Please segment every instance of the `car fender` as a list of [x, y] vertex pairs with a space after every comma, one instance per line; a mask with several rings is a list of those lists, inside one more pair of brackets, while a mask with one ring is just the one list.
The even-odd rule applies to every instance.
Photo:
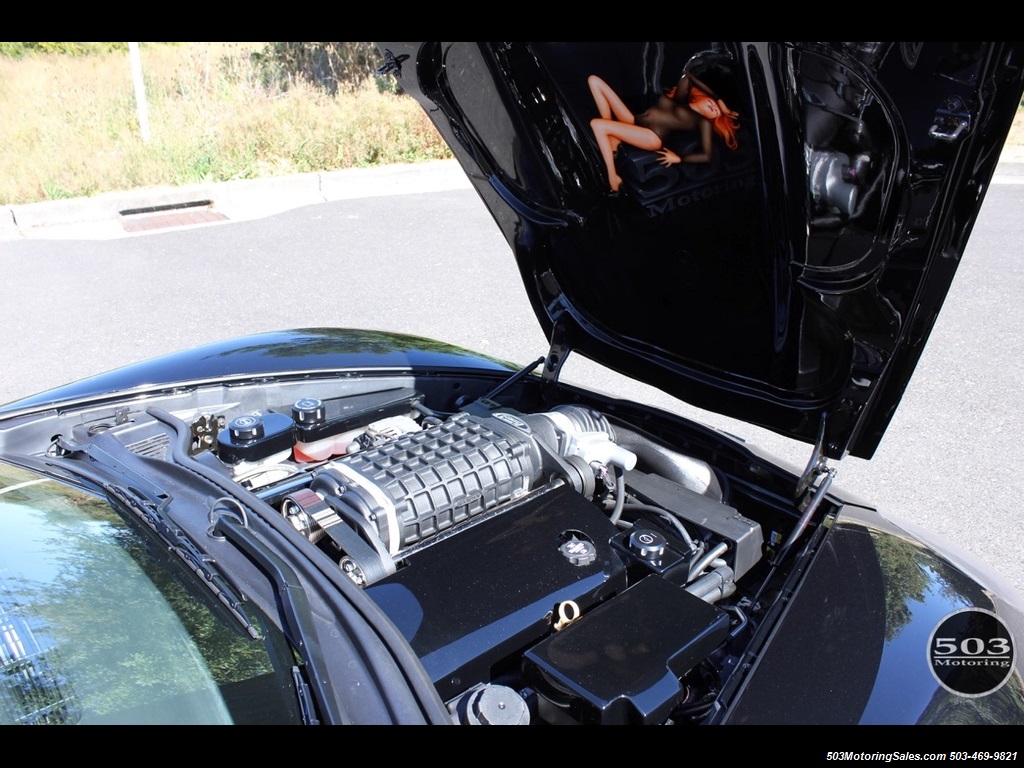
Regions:
[[940, 542], [924, 541], [871, 510], [846, 505], [833, 522], [752, 666], [736, 702], [721, 721], [736, 724], [987, 724], [1005, 722], [1024, 723], [1024, 696], [1019, 657], [1004, 684], [987, 695], [965, 696], [946, 689], [932, 671], [928, 650], [932, 636], [944, 618], [955, 612], [974, 607], [999, 616], [1017, 642], [1024, 636], [1020, 597], [995, 574], [963, 567], [953, 548]]

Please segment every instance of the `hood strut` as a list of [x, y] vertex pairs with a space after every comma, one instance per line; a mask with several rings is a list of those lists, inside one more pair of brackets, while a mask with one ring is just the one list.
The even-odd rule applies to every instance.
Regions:
[[569, 340], [569, 336], [564, 323], [556, 321], [552, 329], [549, 352], [544, 360], [544, 366], [542, 372], [542, 379], [545, 386], [556, 385], [561, 369], [573, 348]]
[[805, 494], [815, 478], [819, 475], [828, 470], [825, 449], [825, 439], [827, 416], [823, 413], [821, 417], [817, 437], [808, 463], [795, 488], [795, 498], [799, 498]]
[[828, 491], [837, 474], [837, 469], [828, 467], [824, 450], [826, 418], [823, 413], [817, 439], [808, 464], [796, 486], [795, 498], [802, 499], [804, 510], [799, 520], [773, 559], [773, 565], [782, 562], [790, 549], [804, 532]]
[[[522, 368], [510, 377], [502, 382], [483, 396], [476, 398], [476, 401], [493, 400], [500, 394], [508, 388], [529, 376], [538, 366], [545, 362], [546, 358], [541, 357]], [[468, 398], [463, 396], [456, 400], [456, 404], [460, 409], [470, 402]]]

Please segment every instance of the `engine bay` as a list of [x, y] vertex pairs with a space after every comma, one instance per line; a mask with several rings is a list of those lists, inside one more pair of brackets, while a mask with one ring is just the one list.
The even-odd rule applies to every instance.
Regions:
[[[735, 582], [759, 560], [763, 543], [760, 527], [723, 503], [712, 486], [710, 469], [693, 465], [689, 482], [705, 470], [707, 496], [672, 479], [636, 470], [637, 455], [616, 440], [616, 431], [601, 413], [575, 405], [527, 415], [479, 400], [446, 419], [399, 414], [369, 424], [362, 432], [343, 431], [310, 483], [286, 494], [273, 484], [260, 492], [304, 535], [319, 542], [395, 622], [424, 664], [442, 696], [462, 718], [509, 718], [509, 697], [524, 719], [529, 709], [510, 685], [496, 714], [483, 711], [495, 695], [492, 682], [464, 693], [465, 681], [486, 681], [524, 646], [523, 672], [548, 720], [567, 717], [582, 722], [663, 722], [682, 695], [681, 687], [667, 691], [662, 680], [666, 668], [686, 673], [727, 637], [729, 615], [711, 605], [735, 592]], [[667, 528], [636, 522], [629, 505], [661, 510]], [[624, 632], [614, 645], [629, 662], [615, 672], [607, 648], [612, 628]], [[348, 410], [337, 403], [299, 402], [292, 411], [299, 422], [308, 406], [323, 412]], [[388, 411], [397, 403], [419, 404], [415, 391], [388, 392]], [[656, 640], [658, 647], [642, 662], [627, 651]], [[250, 471], [247, 482], [263, 481]]]
[[[547, 406], [536, 396], [490, 396], [437, 398], [437, 385], [397, 378], [373, 385], [238, 387], [227, 402], [224, 390], [170, 396], [159, 405], [174, 415], [154, 419], [151, 407], [57, 416], [77, 422], [57, 433], [49, 452], [70, 458], [84, 449], [93, 458], [127, 452], [151, 462], [171, 461], [169, 419], [190, 435], [189, 458], [253, 495], [321, 551], [384, 612], [415, 652], [456, 723], [603, 724], [697, 722], [707, 716], [731, 669], [735, 668], [762, 616], [770, 609], [766, 587], [782, 537], [799, 516], [796, 501], [775, 498], [736, 471], [753, 472], [742, 448], [731, 458], [716, 447], [722, 463], [685, 453], [645, 428], [580, 398]], [[779, 488], [794, 478], [778, 475]]]

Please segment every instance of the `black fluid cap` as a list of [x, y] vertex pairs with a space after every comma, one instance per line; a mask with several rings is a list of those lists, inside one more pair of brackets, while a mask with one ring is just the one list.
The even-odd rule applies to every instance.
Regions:
[[326, 418], [326, 409], [322, 401], [316, 398], [308, 397], [297, 400], [292, 408], [292, 416], [296, 423], [300, 425], [313, 425], [323, 422]]
[[628, 543], [630, 551], [645, 561], [656, 565], [660, 565], [667, 546], [667, 540], [663, 535], [655, 531], [644, 529], [632, 531]]
[[265, 432], [264, 424], [262, 418], [256, 415], [244, 415], [236, 418], [229, 423], [229, 431], [233, 440], [242, 443], [260, 439], [264, 436]]

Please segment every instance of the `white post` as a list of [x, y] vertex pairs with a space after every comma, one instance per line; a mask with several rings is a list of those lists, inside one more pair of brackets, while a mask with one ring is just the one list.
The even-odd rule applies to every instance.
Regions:
[[133, 82], [137, 107], [138, 120], [142, 138], [144, 143], [148, 143], [150, 138], [150, 130], [148, 114], [148, 107], [145, 92], [140, 54], [139, 54], [139, 42], [128, 42]]

